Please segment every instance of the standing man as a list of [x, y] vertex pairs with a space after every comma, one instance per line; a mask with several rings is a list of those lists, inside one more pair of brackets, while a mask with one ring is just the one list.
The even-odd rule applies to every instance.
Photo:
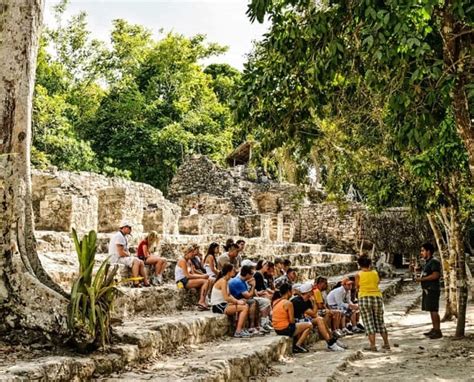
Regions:
[[[148, 280], [147, 273], [145, 267], [144, 262], [136, 257], [132, 257], [129, 251], [128, 244], [127, 235], [130, 235], [132, 228], [131, 224], [126, 221], [122, 221], [118, 230], [112, 237], [109, 243], [109, 250], [110, 262], [113, 264], [121, 264], [131, 269], [132, 277], [136, 279], [140, 275], [143, 279], [143, 285], [147, 287], [151, 286]], [[133, 287], [141, 287], [141, 285], [138, 281], [134, 281]]]
[[421, 248], [421, 256], [426, 262], [423, 268], [421, 276], [415, 279], [416, 281], [421, 283], [422, 291], [422, 310], [430, 312], [433, 329], [423, 334], [432, 339], [438, 339], [442, 337], [442, 333], [440, 329], [439, 303], [440, 293], [440, 285], [441, 265], [439, 261], [432, 256], [436, 248], [430, 243], [424, 243]]

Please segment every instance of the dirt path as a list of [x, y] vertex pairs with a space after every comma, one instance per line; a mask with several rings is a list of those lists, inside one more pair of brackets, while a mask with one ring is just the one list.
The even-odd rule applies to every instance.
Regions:
[[[474, 334], [461, 341], [453, 340], [455, 322], [442, 323], [444, 338], [440, 340], [430, 340], [421, 334], [430, 328], [429, 314], [421, 311], [418, 306], [421, 290], [411, 284], [385, 306], [385, 320], [388, 327], [392, 351], [384, 353], [373, 353], [361, 351], [368, 341], [363, 334], [342, 339], [350, 347], [345, 353], [334, 353], [326, 351], [323, 342], [319, 342], [313, 346], [313, 351], [307, 354], [288, 359], [273, 368], [274, 374], [267, 379], [273, 382], [298, 381], [381, 381], [385, 379], [395, 381], [474, 381]], [[466, 333], [474, 333], [474, 305], [470, 303], [468, 313]], [[416, 306], [407, 315], [406, 311]]]

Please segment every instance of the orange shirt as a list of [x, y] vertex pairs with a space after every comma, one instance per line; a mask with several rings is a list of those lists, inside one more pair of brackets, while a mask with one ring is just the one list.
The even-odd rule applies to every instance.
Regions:
[[290, 323], [288, 315], [288, 313], [284, 308], [283, 304], [289, 300], [286, 299], [280, 299], [273, 305], [272, 316], [272, 324], [275, 330], [282, 330], [287, 329]]

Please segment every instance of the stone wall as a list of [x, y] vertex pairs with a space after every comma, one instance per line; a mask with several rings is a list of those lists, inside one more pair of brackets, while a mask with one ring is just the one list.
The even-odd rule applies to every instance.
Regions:
[[33, 192], [33, 203], [36, 230], [70, 232], [72, 228], [76, 228], [79, 232], [85, 232], [93, 229], [99, 232], [111, 232], [116, 231], [121, 221], [125, 219], [131, 222], [135, 232], [149, 231], [153, 229], [162, 234], [178, 234], [178, 223], [180, 215], [180, 207], [166, 200], [160, 191], [146, 184], [129, 181], [119, 178], [108, 178], [102, 175], [82, 172], [77, 174], [64, 171], [43, 171], [33, 170], [32, 174]]
[[229, 171], [219, 167], [208, 158], [201, 155], [195, 155], [188, 158], [178, 170], [172, 181], [169, 191], [169, 196], [171, 200], [179, 203], [179, 198], [189, 198], [190, 195], [197, 195], [206, 194], [228, 199], [232, 204], [231, 208], [235, 211], [237, 215], [250, 215], [256, 213], [257, 209], [252, 200], [251, 193], [249, 189], [249, 185], [241, 179], [232, 176]]
[[374, 244], [376, 252], [385, 252], [395, 254], [413, 254], [418, 252], [420, 244], [425, 241], [432, 240], [432, 236], [427, 220], [411, 216], [409, 209], [399, 208], [390, 209], [378, 214], [369, 212], [364, 205], [354, 203], [340, 207], [334, 203], [312, 203], [301, 208], [295, 221], [295, 241], [324, 244], [330, 251], [343, 251], [351, 253], [358, 253], [363, 242], [367, 246], [363, 249], [370, 249]]

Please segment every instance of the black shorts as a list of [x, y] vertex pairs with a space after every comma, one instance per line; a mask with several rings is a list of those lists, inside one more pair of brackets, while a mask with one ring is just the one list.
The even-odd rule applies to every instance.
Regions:
[[228, 303], [224, 302], [225, 303], [215, 304], [217, 305], [212, 305], [212, 311], [213, 313], [224, 314], [225, 312], [226, 306], [227, 308]]
[[423, 289], [422, 300], [422, 310], [425, 311], [434, 312], [438, 312], [439, 308], [440, 290], [435, 290]]
[[189, 280], [187, 280], [189, 279], [185, 277], [176, 282], [176, 284], [182, 283], [184, 288], [185, 288]]
[[279, 335], [291, 337], [293, 337], [296, 330], [296, 325], [294, 324], [290, 324], [287, 328], [280, 330], [275, 329], [275, 332]]

